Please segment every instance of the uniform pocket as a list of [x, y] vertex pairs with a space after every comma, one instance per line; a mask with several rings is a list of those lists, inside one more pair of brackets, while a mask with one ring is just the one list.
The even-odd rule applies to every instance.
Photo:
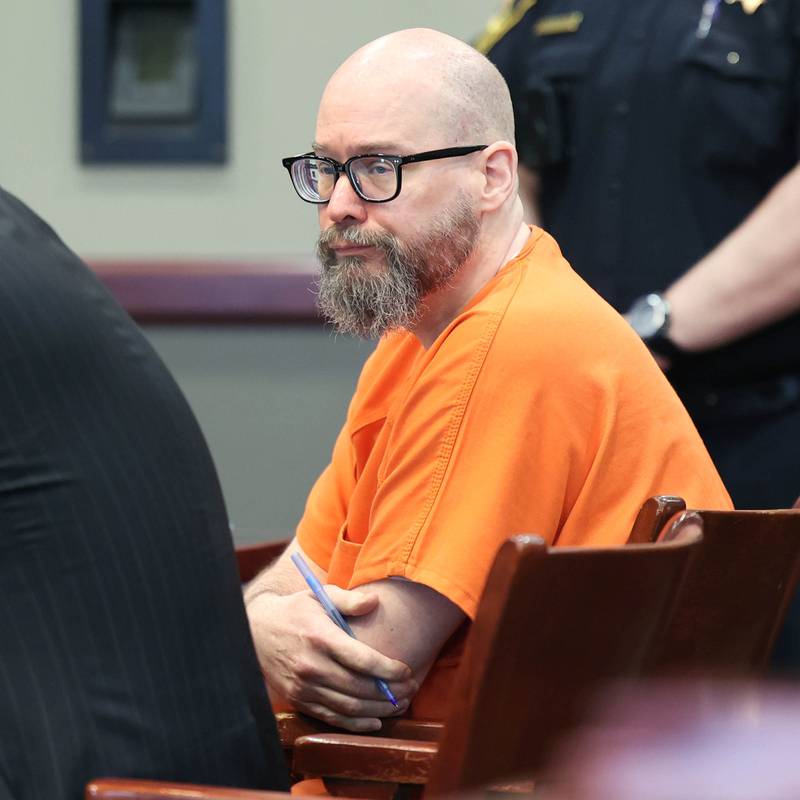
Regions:
[[331, 558], [327, 576], [327, 583], [343, 587], [348, 587], [356, 565], [357, 560], [362, 548], [362, 544], [347, 539], [347, 522], [340, 529]]
[[682, 49], [680, 61], [680, 100], [684, 113], [680, 115], [685, 121], [682, 132], [686, 154], [691, 162], [737, 164], [748, 166], [758, 165], [785, 148], [786, 138], [791, 132], [791, 117], [792, 92], [789, 85], [793, 65], [791, 52], [783, 43], [764, 36], [747, 37], [717, 28], [713, 28], [706, 40], [692, 35]]

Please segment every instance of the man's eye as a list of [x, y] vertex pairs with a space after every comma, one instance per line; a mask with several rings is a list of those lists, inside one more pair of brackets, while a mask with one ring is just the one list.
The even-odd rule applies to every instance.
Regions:
[[319, 172], [323, 175], [329, 177], [334, 176], [336, 172], [335, 168], [330, 165], [324, 164], [319, 167]]

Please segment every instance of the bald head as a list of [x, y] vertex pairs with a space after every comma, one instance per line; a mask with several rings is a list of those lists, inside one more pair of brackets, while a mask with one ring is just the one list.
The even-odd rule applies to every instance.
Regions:
[[[452, 37], [427, 29], [412, 29], [387, 35], [359, 49], [340, 66], [327, 84], [318, 110], [314, 155], [298, 163], [309, 163], [307, 182], [326, 183], [317, 207], [321, 231], [318, 250], [323, 268], [319, 292], [321, 309], [341, 330], [373, 336], [398, 327], [413, 329], [424, 343], [431, 343], [450, 318], [485, 281], [495, 274], [518, 237], [527, 238], [519, 198], [512, 108], [508, 88], [496, 68], [480, 53]], [[418, 163], [408, 157], [428, 151], [439, 151]], [[397, 191], [385, 201], [368, 193], [378, 184], [383, 197]]]
[[320, 122], [339, 114], [358, 113], [358, 106], [368, 104], [373, 115], [377, 105], [385, 109], [386, 121], [416, 123], [431, 145], [438, 147], [437, 140], [446, 141], [448, 146], [488, 143], [499, 140], [514, 142], [514, 124], [510, 94], [505, 81], [491, 62], [467, 44], [440, 32], [428, 29], [409, 29], [384, 36], [360, 48], [343, 63], [329, 80], [320, 107]]

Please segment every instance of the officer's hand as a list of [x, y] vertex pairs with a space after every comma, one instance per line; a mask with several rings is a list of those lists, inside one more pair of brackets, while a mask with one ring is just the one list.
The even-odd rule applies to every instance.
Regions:
[[[260, 664], [271, 692], [289, 701], [294, 708], [329, 724], [357, 732], [380, 730], [380, 718], [404, 712], [418, 688], [407, 665], [387, 657], [365, 644], [350, 637], [330, 620], [311, 592], [303, 591], [289, 595], [259, 594], [248, 603], [248, 616]], [[379, 600], [377, 594], [344, 590], [334, 586], [325, 586], [331, 599], [344, 616], [360, 616], [368, 614], [377, 607]], [[388, 683], [399, 704], [398, 710], [381, 694], [374, 680], [377, 676]]]

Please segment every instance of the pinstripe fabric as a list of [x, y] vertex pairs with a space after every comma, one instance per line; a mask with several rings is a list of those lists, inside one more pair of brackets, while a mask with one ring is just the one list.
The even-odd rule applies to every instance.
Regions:
[[78, 800], [87, 779], [104, 775], [135, 776], [265, 788], [288, 786], [273, 720], [249, 636], [221, 492], [203, 437], [180, 391], [141, 333], [85, 266], [69, 252], [48, 227], [17, 200], [0, 189], [0, 798]]

